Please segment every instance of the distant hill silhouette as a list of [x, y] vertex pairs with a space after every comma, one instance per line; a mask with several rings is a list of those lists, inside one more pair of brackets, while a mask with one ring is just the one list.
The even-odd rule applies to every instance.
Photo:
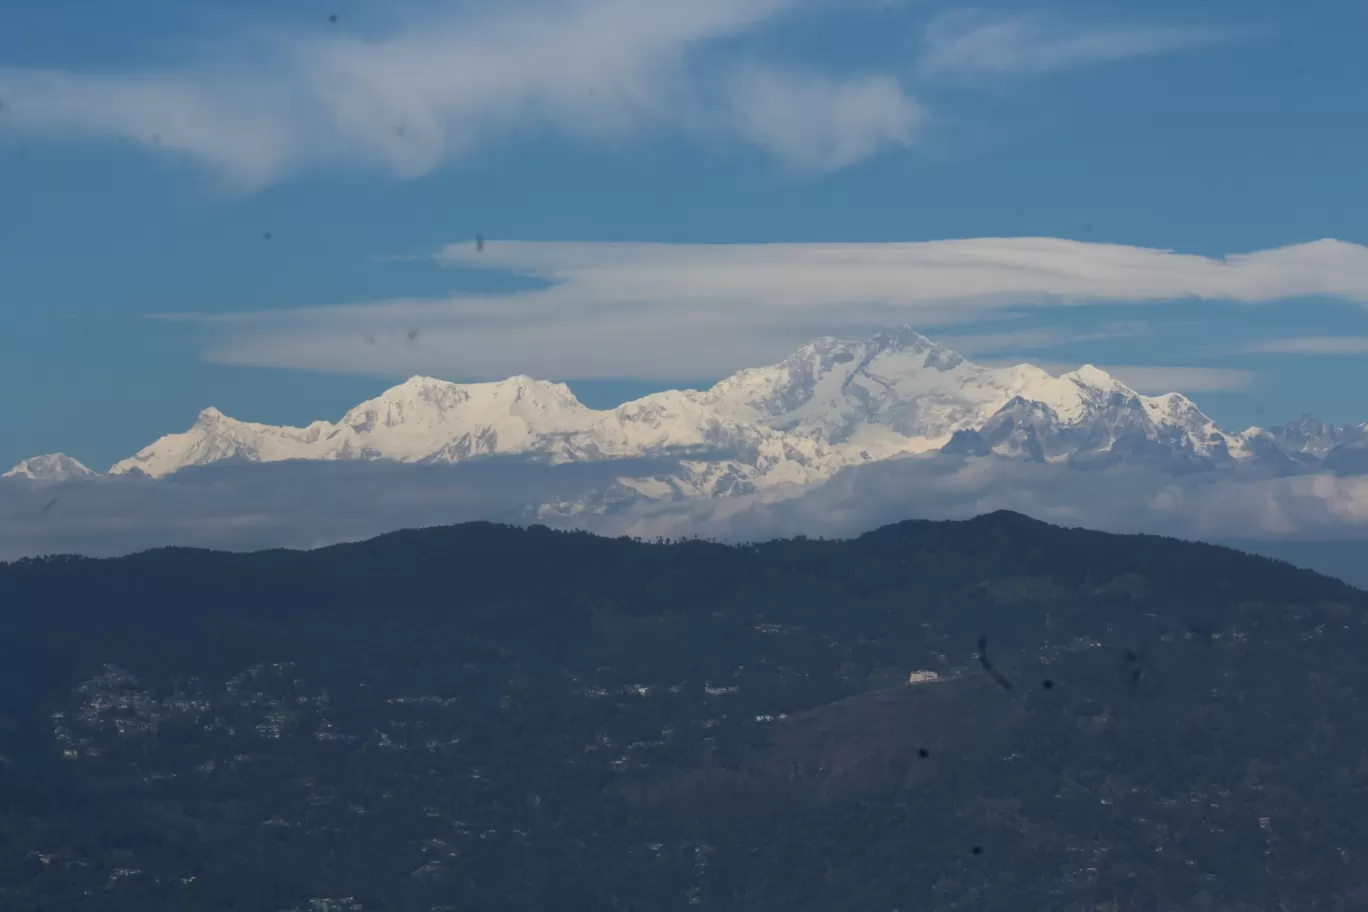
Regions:
[[402, 532], [307, 552], [224, 553], [170, 547], [109, 561], [55, 556], [0, 565], [0, 905], [5, 910], [762, 910], [1349, 909], [1368, 907], [1367, 593], [1305, 569], [1212, 545], [1066, 529], [1002, 511], [964, 522], [905, 522], [844, 541], [797, 539], [734, 547], [702, 541], [652, 542], [481, 523]]

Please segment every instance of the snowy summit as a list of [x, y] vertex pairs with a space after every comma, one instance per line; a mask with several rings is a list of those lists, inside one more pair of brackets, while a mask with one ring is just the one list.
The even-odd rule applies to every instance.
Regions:
[[0, 476], [4, 478], [21, 478], [33, 481], [65, 481], [70, 479], [96, 476], [97, 474], [78, 461], [61, 453], [56, 453], [28, 458], [24, 460]]

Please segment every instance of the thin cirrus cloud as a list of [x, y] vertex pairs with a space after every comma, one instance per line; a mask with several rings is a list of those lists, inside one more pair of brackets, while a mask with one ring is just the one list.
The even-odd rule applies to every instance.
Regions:
[[1106, 24], [1081, 24], [1074, 18], [1038, 11], [1009, 14], [992, 14], [976, 10], [957, 10], [938, 17], [925, 28], [923, 53], [918, 65], [918, 74], [927, 79], [968, 80], [981, 78], [1047, 73], [1185, 50], [1231, 39], [1232, 30], [1206, 27], [1166, 27]]
[[1368, 336], [1316, 336], [1312, 337], [1294, 337], [1260, 340], [1249, 345], [1242, 349], [1242, 353], [1257, 354], [1332, 355], [1368, 355]]
[[615, 142], [650, 130], [673, 130], [695, 138], [719, 135], [750, 144], [801, 170], [828, 171], [914, 140], [922, 110], [892, 74], [834, 73], [727, 56], [726, 39], [745, 36], [814, 2], [805, 0], [529, 0], [498, 5], [430, 4], [385, 35], [353, 36], [322, 23], [313, 31], [279, 28], [216, 40], [216, 53], [169, 68], [132, 73], [0, 68], [0, 88], [12, 125], [35, 135], [116, 137], [164, 153], [178, 153], [210, 165], [238, 188], [255, 189], [309, 167], [367, 165], [401, 177], [417, 177], [499, 140], [547, 130], [578, 140]]
[[[816, 336], [862, 334], [895, 323], [947, 328], [999, 316], [1022, 308], [1082, 307], [1205, 299], [1253, 304], [1301, 296], [1326, 296], [1368, 303], [1368, 248], [1331, 239], [1215, 259], [1155, 249], [1047, 238], [986, 238], [908, 243], [875, 243], [690, 245], [630, 243], [487, 241], [482, 252], [465, 243], [444, 248], [436, 258], [448, 266], [497, 269], [542, 280], [542, 289], [507, 294], [376, 302], [252, 313], [167, 316], [206, 324], [213, 337], [207, 355], [214, 362], [386, 376], [426, 373], [450, 377], [503, 377], [520, 373], [558, 379], [625, 377], [674, 381], [721, 375], [778, 359]], [[1236, 374], [1206, 374], [1204, 383], [1237, 383]]]

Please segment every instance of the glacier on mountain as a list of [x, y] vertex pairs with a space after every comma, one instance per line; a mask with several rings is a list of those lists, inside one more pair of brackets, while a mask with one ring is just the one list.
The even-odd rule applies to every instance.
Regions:
[[[337, 421], [289, 427], [244, 422], [207, 407], [187, 431], [162, 437], [110, 468], [109, 474], [163, 478], [190, 467], [237, 462], [376, 460], [424, 464], [459, 463], [482, 457], [514, 455], [560, 463], [669, 455], [679, 458], [679, 472], [649, 477], [622, 476], [593, 502], [541, 505], [555, 514], [611, 509], [629, 502], [713, 498], [803, 488], [830, 479], [844, 469], [889, 459], [930, 454], [1008, 458], [1088, 468], [1136, 463], [1176, 473], [1254, 465], [1281, 474], [1315, 470], [1368, 439], [1364, 428], [1340, 429], [1308, 419], [1283, 428], [1226, 433], [1181, 393], [1144, 396], [1091, 364], [1057, 377], [1029, 363], [997, 369], [975, 364], [907, 327], [900, 326], [865, 340], [816, 339], [775, 364], [740, 371], [706, 390], [669, 390], [601, 411], [584, 407], [566, 385], [519, 376], [496, 382], [462, 384], [416, 376], [351, 409]], [[27, 460], [6, 475], [35, 479], [94, 475], [73, 459], [56, 454]]]

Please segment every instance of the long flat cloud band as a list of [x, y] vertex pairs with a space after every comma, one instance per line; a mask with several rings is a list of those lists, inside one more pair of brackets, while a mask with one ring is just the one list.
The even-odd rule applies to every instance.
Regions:
[[483, 252], [466, 243], [441, 250], [437, 261], [462, 268], [492, 268], [541, 279], [546, 288], [519, 293], [363, 303], [226, 315], [174, 315], [209, 324], [211, 360], [242, 365], [276, 366], [383, 376], [415, 373], [467, 377], [505, 377], [520, 373], [558, 379], [614, 376], [693, 381], [771, 362], [818, 335], [856, 333], [899, 322], [927, 328], [971, 323], [1026, 306], [1073, 308], [1195, 299], [1256, 304], [1306, 296], [1330, 297], [1368, 304], [1368, 248], [1331, 239], [1215, 259], [1170, 251], [1046, 238], [984, 238], [914, 243], [694, 245], [487, 241]]

